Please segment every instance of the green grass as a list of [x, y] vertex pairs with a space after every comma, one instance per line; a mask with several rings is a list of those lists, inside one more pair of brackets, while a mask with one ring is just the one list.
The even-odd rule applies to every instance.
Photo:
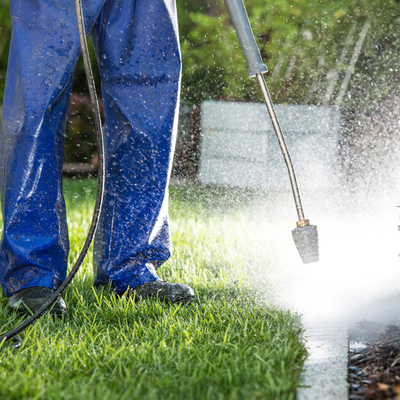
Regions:
[[[25, 331], [23, 347], [17, 350], [6, 348], [0, 353], [0, 398], [13, 399], [294, 399], [299, 375], [306, 352], [304, 345], [300, 340], [301, 325], [298, 316], [264, 301], [246, 266], [253, 263], [258, 247], [250, 251], [247, 223], [242, 212], [257, 194], [224, 189], [202, 188], [195, 185], [171, 187], [170, 205], [175, 255], [159, 270], [164, 279], [189, 283], [196, 290], [196, 298], [193, 303], [185, 306], [164, 304], [156, 300], [135, 303], [131, 298], [125, 296], [117, 298], [106, 289], [93, 289], [92, 262], [89, 256], [64, 297], [69, 305], [68, 315], [64, 321], [54, 321], [47, 315]], [[65, 181], [65, 193], [71, 242], [70, 265], [74, 261], [84, 240], [89, 226], [95, 193], [95, 183], [89, 180], [77, 181]], [[16, 314], [9, 314], [6, 308], [7, 301], [3, 296], [1, 300], [0, 321], [3, 331], [15, 326], [21, 319]]]

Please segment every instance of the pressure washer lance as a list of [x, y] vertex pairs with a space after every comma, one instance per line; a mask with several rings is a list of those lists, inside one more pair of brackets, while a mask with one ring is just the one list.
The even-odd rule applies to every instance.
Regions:
[[318, 235], [317, 226], [309, 224], [309, 220], [305, 219], [294, 169], [286, 143], [267, 87], [263, 76], [268, 70], [262, 59], [252, 31], [246, 10], [242, 0], [224, 0], [227, 9], [234, 27], [249, 68], [249, 76], [252, 77], [256, 76], [274, 128], [288, 171], [292, 190], [299, 220], [296, 227], [292, 232], [294, 241], [303, 263], [311, 263], [319, 260], [318, 241]]
[[75, 263], [68, 276], [43, 306], [34, 314], [25, 320], [18, 326], [0, 337], [0, 344], [14, 337], [18, 341], [10, 347], [17, 348], [22, 344], [21, 340], [17, 335], [30, 325], [49, 309], [69, 285], [72, 281], [87, 254], [99, 224], [99, 218], [101, 211], [103, 202], [105, 177], [104, 164], [104, 139], [98, 101], [88, 52], [86, 35], [83, 20], [83, 13], [81, 0], [75, 0], [75, 4], [81, 49], [87, 78], [92, 106], [95, 118], [94, 118], [99, 158], [98, 169], [98, 180], [96, 200], [91, 225], [86, 240], [80, 253]]

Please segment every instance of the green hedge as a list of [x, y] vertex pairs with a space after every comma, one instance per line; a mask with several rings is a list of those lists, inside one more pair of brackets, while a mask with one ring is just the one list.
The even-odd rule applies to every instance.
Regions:
[[[369, 103], [397, 89], [399, 82], [398, 64], [400, 40], [399, 6], [396, 0], [314, 0], [247, 0], [246, 5], [258, 44], [265, 62], [271, 71], [266, 79], [275, 102], [319, 104], [324, 99], [333, 69], [339, 73], [339, 80], [334, 93], [338, 92], [361, 30], [366, 20], [370, 20], [371, 24], [352, 78], [349, 92], [344, 99], [347, 105], [358, 104], [361, 98]], [[260, 100], [254, 83], [247, 78], [247, 67], [222, 0], [202, 1], [177, 0], [183, 60], [183, 77], [182, 94], [187, 104], [192, 105], [209, 98], [251, 100]], [[8, 0], [0, 0], [0, 103], [3, 94], [10, 30]], [[79, 63], [76, 73], [75, 91], [84, 91], [85, 81], [83, 66]], [[354, 34], [346, 57], [340, 62], [347, 36], [353, 30]]]

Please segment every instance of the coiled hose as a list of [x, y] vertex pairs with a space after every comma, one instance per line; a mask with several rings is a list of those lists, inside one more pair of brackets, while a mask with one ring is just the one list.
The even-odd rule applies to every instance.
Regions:
[[73, 280], [87, 254], [99, 224], [99, 219], [103, 203], [105, 178], [104, 161], [104, 137], [101, 120], [98, 100], [90, 62], [84, 23], [83, 12], [81, 0], [75, 0], [75, 4], [80, 43], [93, 111], [99, 159], [98, 168], [98, 180], [96, 200], [91, 225], [86, 240], [80, 253], [76, 261], [69, 274], [64, 281], [43, 306], [35, 313], [25, 320], [19, 325], [0, 337], [0, 344], [13, 338], [17, 341], [12, 347], [19, 347], [22, 343], [21, 339], [17, 335], [39, 318], [44, 313], [49, 310], [56, 300], [65, 290]]

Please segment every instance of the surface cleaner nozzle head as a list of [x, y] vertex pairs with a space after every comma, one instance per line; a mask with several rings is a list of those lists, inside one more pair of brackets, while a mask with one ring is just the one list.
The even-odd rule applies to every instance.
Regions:
[[297, 249], [299, 253], [303, 263], [305, 264], [319, 261], [318, 239], [318, 235], [317, 226], [313, 225], [307, 225], [305, 226], [297, 227], [292, 231], [292, 235]]

